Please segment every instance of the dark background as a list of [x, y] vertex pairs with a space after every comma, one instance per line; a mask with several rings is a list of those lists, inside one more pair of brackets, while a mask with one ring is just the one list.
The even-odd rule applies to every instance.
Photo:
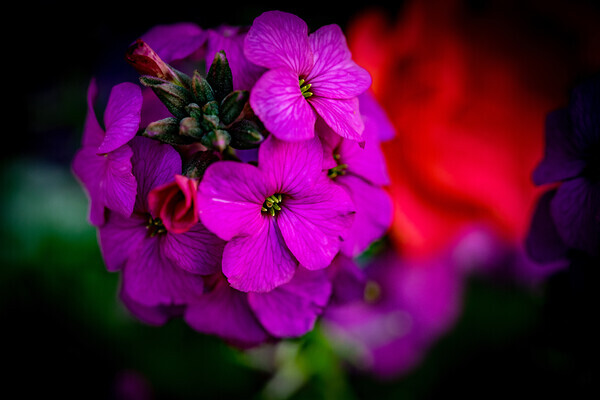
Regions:
[[[155, 24], [192, 21], [207, 29], [221, 24], [248, 25], [263, 11], [274, 9], [292, 12], [306, 20], [311, 29], [334, 22], [343, 27], [368, 7], [383, 7], [392, 18], [402, 11], [402, 2], [384, 6], [381, 2], [350, 3], [328, 8], [316, 1], [283, 8], [278, 3], [240, 6], [225, 1], [212, 3], [171, 1], [164, 4], [101, 3], [70, 6], [58, 2], [18, 5], [18, 11], [4, 17], [18, 23], [3, 35], [7, 45], [3, 59], [3, 93], [9, 105], [5, 108], [1, 171], [2, 186], [0, 236], [0, 308], [2, 359], [9, 374], [3, 374], [3, 391], [19, 394], [19, 399], [37, 395], [92, 399], [145, 398], [122, 395], [121, 382], [133, 382], [157, 399], [226, 398], [260, 398], [271, 376], [216, 338], [197, 334], [179, 320], [158, 328], [146, 326], [130, 318], [117, 301], [118, 276], [104, 270], [93, 228], [86, 224], [87, 198], [70, 173], [70, 162], [79, 145], [86, 110], [85, 93], [91, 76], [125, 78], [131, 73], [122, 58], [127, 45]], [[292, 399], [335, 398], [379, 398], [436, 399], [445, 397], [510, 398], [580, 398], [582, 394], [596, 392], [598, 330], [593, 325], [598, 314], [594, 306], [597, 268], [585, 260], [550, 278], [543, 287], [535, 291], [512, 284], [473, 279], [466, 288], [464, 312], [456, 327], [433, 348], [424, 363], [409, 374], [392, 381], [381, 381], [368, 375], [348, 373], [319, 337], [310, 335], [298, 342], [307, 349], [303, 361], [313, 373]], [[470, 1], [473, 12], [484, 12], [489, 1]], [[521, 19], [526, 9], [515, 5], [515, 18]]]

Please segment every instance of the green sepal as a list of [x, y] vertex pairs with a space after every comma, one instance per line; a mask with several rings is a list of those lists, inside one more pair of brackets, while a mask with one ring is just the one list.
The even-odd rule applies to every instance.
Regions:
[[144, 86], [152, 88], [157, 96], [174, 116], [180, 119], [186, 117], [185, 107], [193, 101], [192, 93], [185, 88], [176, 84], [166, 81], [162, 79], [149, 76], [140, 76], [140, 81]]
[[233, 84], [232, 73], [227, 58], [223, 49], [215, 54], [215, 56], [207, 74], [207, 80], [215, 95], [215, 99], [220, 103], [225, 97], [227, 95], [233, 91]]
[[199, 120], [201, 120], [203, 115], [202, 109], [198, 104], [194, 103], [191, 103], [187, 105], [185, 109], [186, 111], [190, 116]]
[[231, 137], [230, 146], [236, 149], [241, 149], [239, 150], [256, 148], [264, 141], [265, 137], [261, 132], [256, 124], [248, 120], [241, 120], [229, 128], [228, 131]]
[[143, 136], [166, 143], [174, 145], [185, 144], [189, 144], [194, 141], [190, 138], [179, 135], [180, 124], [178, 119], [173, 117], [168, 117], [168, 118], [149, 123], [141, 135]]
[[179, 135], [197, 139], [201, 138], [203, 134], [203, 131], [197, 119], [192, 117], [186, 117], [181, 120], [179, 124]]
[[203, 105], [211, 101], [214, 101], [215, 99], [213, 91], [210, 85], [206, 79], [195, 69], [192, 80], [192, 91], [197, 103], [200, 105]]
[[220, 120], [217, 115], [207, 115], [205, 114], [200, 121], [200, 125], [204, 131], [211, 131], [217, 129], [221, 127]]
[[215, 153], [211, 151], [198, 151], [191, 156], [185, 163], [183, 166], [183, 174], [190, 178], [194, 178], [201, 179], [209, 165], [214, 162], [219, 161], [219, 157]]
[[215, 101], [210, 101], [203, 106], [202, 109], [203, 114], [207, 115], [211, 115], [218, 116], [219, 114], [219, 107], [217, 102]]
[[220, 129], [216, 129], [209, 132], [202, 137], [201, 142], [203, 145], [210, 149], [213, 149], [222, 152], [228, 147], [231, 140], [231, 138], [228, 132]]
[[249, 98], [249, 92], [245, 90], [238, 90], [230, 93], [225, 97], [221, 103], [219, 116], [222, 122], [226, 125], [233, 123], [238, 117], [241, 113], [245, 106]]

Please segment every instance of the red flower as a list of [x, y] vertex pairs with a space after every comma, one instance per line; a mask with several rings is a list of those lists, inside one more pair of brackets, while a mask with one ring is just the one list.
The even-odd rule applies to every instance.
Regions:
[[182, 233], [187, 231], [199, 221], [198, 214], [196, 210], [196, 200], [198, 184], [197, 180], [181, 175], [176, 175], [173, 182], [165, 184], [154, 189], [148, 194], [148, 204], [150, 212], [154, 218], [159, 218], [168, 232], [175, 233]]
[[[585, 59], [580, 47], [572, 46], [559, 35], [566, 22], [557, 18], [547, 35], [541, 35], [532, 21], [540, 14], [525, 14], [525, 6], [519, 10], [502, 10], [504, 3], [490, 5], [487, 9], [475, 11], [468, 9], [464, 2], [414, 1], [405, 5], [398, 21], [392, 22], [381, 12], [362, 13], [348, 28], [348, 42], [355, 61], [371, 73], [373, 94], [387, 112], [397, 130], [396, 138], [383, 144], [391, 175], [391, 192], [396, 212], [391, 235], [407, 256], [416, 256], [441, 249], [465, 227], [473, 223], [489, 224], [502, 237], [520, 243], [526, 234], [535, 200], [541, 192], [531, 183], [531, 173], [543, 155], [544, 120], [547, 113], [565, 102], [564, 96], [575, 74], [599, 64], [597, 58]], [[590, 54], [600, 54], [597, 43], [589, 41], [585, 44]], [[549, 6], [545, 11], [551, 14], [556, 11]]]

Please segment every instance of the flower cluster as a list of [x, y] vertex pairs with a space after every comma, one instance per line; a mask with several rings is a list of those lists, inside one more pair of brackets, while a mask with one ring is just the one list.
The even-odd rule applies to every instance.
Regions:
[[240, 346], [250, 346], [274, 339], [300, 336], [311, 330], [329, 302], [332, 290], [331, 264], [337, 256], [355, 258], [386, 233], [392, 222], [392, 205], [385, 188], [389, 180], [380, 143], [394, 135], [390, 122], [369, 92], [371, 76], [353, 61], [340, 26], [328, 25], [310, 33], [303, 19], [288, 13], [273, 11], [258, 16], [250, 27], [222, 27], [206, 30], [189, 23], [157, 26], [135, 41], [126, 51], [125, 60], [140, 74], [139, 82], [123, 82], [111, 88], [101, 124], [95, 113], [98, 85], [93, 79], [88, 90], [88, 110], [81, 147], [75, 156], [72, 167], [90, 199], [89, 221], [98, 229], [100, 246], [107, 270], [121, 272], [120, 297], [131, 312], [146, 323], [161, 324], [173, 317], [181, 317], [193, 328]]

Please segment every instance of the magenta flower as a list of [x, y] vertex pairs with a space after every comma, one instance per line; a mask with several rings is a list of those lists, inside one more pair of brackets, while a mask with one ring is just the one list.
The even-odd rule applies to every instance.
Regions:
[[300, 267], [291, 281], [278, 287], [267, 293], [245, 293], [232, 288], [222, 274], [214, 274], [206, 280], [208, 289], [206, 294], [196, 300], [186, 308], [184, 318], [191, 327], [203, 333], [217, 335], [231, 344], [241, 347], [251, 347], [271, 339], [297, 337], [312, 330], [318, 317], [322, 314], [331, 294], [331, 283], [324, 270], [312, 271]]
[[140, 115], [142, 104], [142, 95], [139, 87], [130, 83], [122, 83], [112, 88], [104, 114], [104, 129], [100, 126], [94, 111], [94, 104], [98, 91], [95, 80], [92, 80], [87, 93], [88, 110], [85, 122], [82, 144], [82, 148], [75, 155], [72, 167], [74, 173], [85, 188], [89, 196], [90, 206], [89, 218], [91, 223], [96, 226], [102, 226], [105, 221], [105, 207], [128, 217], [132, 213], [136, 196], [136, 180], [132, 172], [131, 160], [132, 152], [128, 143], [136, 134], [140, 123]]
[[255, 19], [245, 39], [244, 50], [247, 58], [253, 63], [268, 69], [255, 84], [250, 96], [250, 105], [269, 131], [279, 139], [292, 141], [309, 139], [314, 136], [314, 128], [317, 116], [321, 117], [334, 132], [345, 138], [361, 141], [364, 127], [359, 111], [357, 96], [367, 90], [371, 83], [370, 74], [353, 62], [342, 29], [337, 25], [327, 25], [308, 35], [308, 28], [305, 22], [295, 15], [278, 11], [271, 11], [264, 13]]
[[[360, 95], [360, 102], [365, 122], [365, 129], [361, 143], [343, 138], [335, 134], [329, 127], [324, 124], [317, 123], [317, 132], [322, 140], [324, 156], [323, 167], [329, 177], [346, 190], [354, 202], [356, 213], [352, 228], [345, 235], [341, 250], [347, 256], [354, 257], [365, 251], [372, 242], [382, 237], [391, 226], [393, 217], [393, 210], [391, 198], [383, 186], [389, 184], [389, 179], [385, 158], [381, 150], [378, 135], [384, 132], [386, 136], [390, 137], [390, 132], [379, 128], [387, 123], [385, 115], [376, 113], [373, 107], [366, 95]], [[364, 108], [362, 104], [370, 104]]]
[[340, 249], [342, 237], [352, 224], [354, 211], [351, 200], [345, 192], [321, 173], [322, 149], [318, 137], [302, 142], [283, 142], [271, 136], [259, 147], [258, 166], [232, 161], [219, 161], [208, 167], [199, 186], [198, 203], [202, 223], [219, 237], [227, 241], [223, 256], [223, 272], [232, 286], [240, 291], [267, 292], [291, 280], [299, 263], [308, 269], [313, 270], [327, 267]]
[[173, 147], [142, 137], [136, 137], [131, 141], [133, 170], [138, 183], [138, 194], [133, 213], [129, 217], [116, 213], [110, 213], [106, 224], [100, 228], [99, 233], [101, 249], [107, 268], [112, 271], [123, 270], [122, 281], [124, 296], [140, 309], [161, 306], [175, 306], [185, 304], [203, 293], [203, 275], [215, 273], [219, 268], [224, 243], [199, 223], [184, 233], [177, 234], [168, 231], [157, 216], [152, 215], [148, 206], [148, 195], [153, 189], [173, 180], [176, 175], [181, 173], [181, 158]]
[[199, 222], [196, 204], [198, 181], [180, 174], [176, 174], [174, 180], [152, 189], [148, 195], [148, 205], [151, 215], [156, 218], [160, 218], [167, 231], [174, 233], [184, 233]]

